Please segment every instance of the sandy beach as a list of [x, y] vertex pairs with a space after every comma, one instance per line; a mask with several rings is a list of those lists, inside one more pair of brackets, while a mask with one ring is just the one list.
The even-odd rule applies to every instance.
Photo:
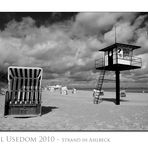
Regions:
[[61, 95], [58, 91], [51, 93], [48, 91], [42, 91], [42, 116], [40, 116], [29, 118], [15, 118], [10, 116], [5, 119], [3, 115], [4, 111], [4, 95], [0, 95], [0, 130], [3, 131], [3, 130], [12, 131], [21, 130], [19, 131], [28, 130], [26, 131], [33, 130], [37, 131], [40, 130], [56, 131], [65, 130], [63, 131], [70, 130], [70, 131], [77, 130], [87, 131], [90, 130], [122, 130], [148, 130], [148, 93], [127, 93], [127, 97], [121, 98], [121, 104], [117, 106], [114, 102], [115, 100], [115, 92], [105, 92], [101, 104], [93, 104], [93, 99], [91, 91], [80, 91], [78, 90], [76, 94], [72, 94], [70, 90], [68, 95]]

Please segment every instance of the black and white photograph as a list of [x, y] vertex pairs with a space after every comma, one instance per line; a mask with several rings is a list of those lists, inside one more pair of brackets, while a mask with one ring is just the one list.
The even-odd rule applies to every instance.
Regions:
[[148, 12], [0, 12], [0, 131], [136, 131], [143, 131], [148, 130]]

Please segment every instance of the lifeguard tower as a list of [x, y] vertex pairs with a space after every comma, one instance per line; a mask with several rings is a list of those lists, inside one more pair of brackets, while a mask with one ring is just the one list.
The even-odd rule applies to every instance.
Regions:
[[115, 71], [116, 79], [116, 105], [119, 105], [120, 103], [120, 71], [135, 69], [141, 68], [142, 64], [142, 59], [138, 57], [134, 56], [133, 55], [133, 51], [136, 49], [140, 48], [140, 46], [136, 46], [127, 44], [117, 43], [116, 42], [112, 45], [107, 47], [100, 50], [98, 51], [104, 52], [104, 57], [101, 58], [96, 60], [95, 62], [95, 66], [96, 70], [100, 70], [100, 75], [97, 84], [97, 91], [98, 89], [100, 93], [101, 92], [104, 79], [105, 71]]

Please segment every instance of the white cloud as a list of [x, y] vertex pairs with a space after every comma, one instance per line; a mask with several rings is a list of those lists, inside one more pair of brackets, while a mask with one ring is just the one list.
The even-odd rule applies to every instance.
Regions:
[[118, 21], [122, 22], [127, 22], [131, 21], [135, 18], [136, 14], [137, 13], [113, 13], [111, 12], [105, 13], [101, 12], [103, 13], [81, 13], [77, 15], [75, 24], [74, 25], [74, 32], [79, 33], [88, 34], [92, 35], [93, 34], [99, 34], [101, 32], [105, 32], [111, 29], [115, 23], [116, 24]]
[[[131, 43], [142, 46], [143, 49], [137, 50], [136, 54], [143, 54], [147, 53], [148, 49], [148, 39], [145, 33], [147, 29], [144, 25], [140, 28], [141, 24], [146, 20], [147, 15], [137, 17], [137, 13], [101, 13], [80, 13], [77, 15], [76, 20], [68, 23], [66, 22], [62, 24], [55, 24], [47, 26], [36, 27], [35, 22], [31, 17], [24, 18], [19, 22], [14, 21], [9, 22], [4, 31], [0, 32], [0, 63], [1, 67], [6, 67], [10, 65], [37, 66], [44, 66], [45, 78], [57, 78], [61, 76], [64, 77], [69, 77], [69, 79], [73, 79], [78, 80], [78, 77], [83, 78], [83, 76], [85, 80], [90, 80], [94, 79], [99, 75], [93, 73], [94, 67], [95, 59], [102, 57], [102, 53], [98, 52], [101, 48], [114, 43], [114, 26], [117, 25], [117, 42]], [[144, 64], [143, 68], [144, 70], [148, 68], [147, 63], [147, 56], [141, 56], [144, 60]], [[127, 79], [132, 80], [132, 76], [131, 78], [123, 74], [122, 79]], [[140, 72], [136, 71], [134, 77], [140, 75]]]
[[[131, 23], [127, 22], [124, 22], [126, 23], [121, 23], [117, 25], [116, 26], [116, 36], [117, 42], [126, 43], [133, 38], [134, 31], [134, 27], [129, 24]], [[113, 27], [112, 30], [106, 33], [105, 32], [104, 38], [106, 42], [113, 43], [115, 42], [115, 27]]]

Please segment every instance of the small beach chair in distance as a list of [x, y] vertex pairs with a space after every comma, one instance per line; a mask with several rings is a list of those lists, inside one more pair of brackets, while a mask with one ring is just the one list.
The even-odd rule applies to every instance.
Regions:
[[41, 86], [42, 75], [43, 71], [42, 68], [36, 67], [19, 67], [12, 66], [8, 67], [8, 90], [7, 90], [5, 95], [5, 99], [4, 116], [7, 117], [8, 115], [19, 116], [32, 116], [41, 115], [41, 91], [42, 93]]
[[120, 93], [121, 98], [122, 97], [126, 97], [126, 91], [125, 90], [121, 90]]
[[72, 90], [72, 94], [75, 94], [77, 90], [74, 88]]

